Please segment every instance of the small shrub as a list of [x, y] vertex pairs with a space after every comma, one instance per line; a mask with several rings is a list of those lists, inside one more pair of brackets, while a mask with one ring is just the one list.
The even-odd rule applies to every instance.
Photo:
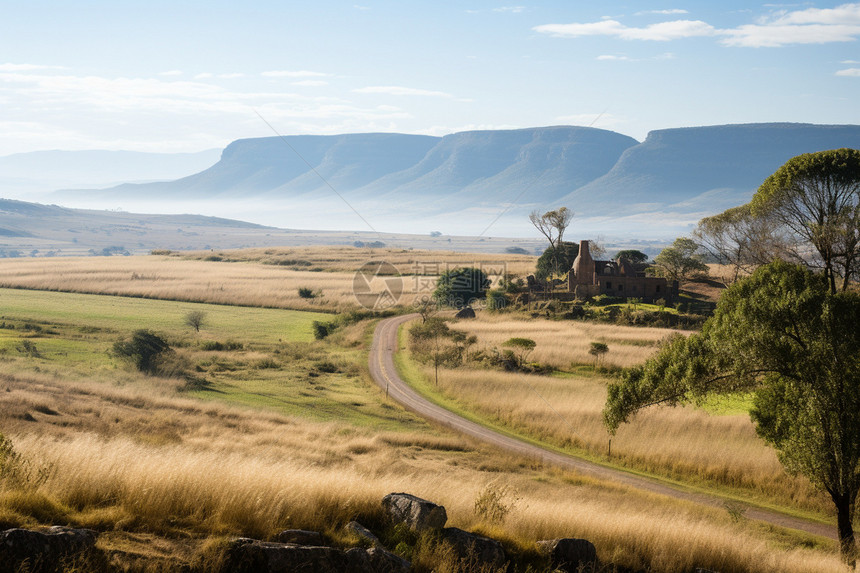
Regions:
[[25, 339], [22, 340], [20, 345], [17, 349], [20, 353], [24, 354], [32, 358], [41, 358], [42, 356], [37, 347], [36, 344], [29, 340]]
[[205, 351], [232, 351], [243, 350], [244, 346], [242, 342], [232, 341], [223, 342], [217, 341], [205, 341], [200, 344], [200, 348]]
[[165, 356], [173, 352], [169, 345], [163, 338], [148, 330], [141, 329], [134, 332], [130, 341], [117, 341], [113, 347], [113, 353], [117, 356], [131, 362], [138, 370], [147, 374], [156, 374]]
[[335, 326], [333, 323], [329, 322], [313, 321], [312, 326], [314, 334], [315, 339], [320, 340], [325, 338], [334, 330]]
[[316, 295], [312, 289], [307, 287], [298, 287], [298, 297], [305, 299], [312, 299], [316, 297]]

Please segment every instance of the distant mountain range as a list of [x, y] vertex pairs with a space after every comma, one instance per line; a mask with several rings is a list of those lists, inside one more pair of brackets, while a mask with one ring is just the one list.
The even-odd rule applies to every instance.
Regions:
[[[494, 235], [525, 235], [529, 230], [525, 215], [533, 209], [544, 210], [565, 205], [577, 212], [577, 223], [583, 231], [618, 235], [622, 231], [652, 238], [659, 232], [667, 236], [689, 228], [697, 219], [747, 201], [764, 179], [794, 155], [841, 147], [860, 148], [860, 126], [774, 123], [683, 128], [652, 131], [643, 143], [608, 130], [565, 126], [507, 130], [461, 132], [442, 137], [381, 133], [316, 136], [307, 135], [237, 140], [226, 147], [217, 162], [200, 172], [171, 181], [121, 185], [107, 189], [60, 191], [51, 199], [58, 202], [99, 201], [108, 206], [142, 200], [202, 205], [208, 200], [236, 201], [250, 209], [279, 214], [276, 221], [244, 214], [244, 218], [279, 226], [354, 229], [367, 228], [351, 212], [373, 221], [398, 221], [412, 232], [423, 232], [456, 220], [459, 227], [442, 231], [474, 235], [501, 213], [505, 224], [495, 226]], [[354, 218], [338, 227], [331, 221], [336, 210]]]

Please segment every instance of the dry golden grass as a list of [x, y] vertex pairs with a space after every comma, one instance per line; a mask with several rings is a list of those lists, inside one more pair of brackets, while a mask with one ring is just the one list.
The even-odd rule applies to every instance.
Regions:
[[[739, 489], [760, 500], [801, 507], [825, 515], [832, 513], [832, 503], [802, 478], [787, 475], [774, 454], [757, 436], [748, 415], [715, 416], [694, 408], [675, 408], [663, 407], [646, 410], [620, 429], [612, 441], [612, 462], [688, 481], [700, 481]], [[600, 458], [606, 458], [609, 436], [602, 422], [602, 411], [606, 397], [606, 380], [598, 376], [551, 377], [483, 370], [446, 369], [439, 372], [439, 390], [465, 406], [516, 430], [563, 447], [570, 446], [583, 449]], [[432, 381], [433, 370], [425, 367], [424, 375]]]
[[449, 251], [434, 251], [406, 249], [377, 248], [373, 249], [338, 246], [322, 247], [296, 247], [248, 249], [221, 251], [197, 251], [172, 253], [172, 256], [189, 259], [201, 260], [215, 256], [231, 261], [257, 262], [294, 268], [310, 268], [342, 272], [354, 272], [368, 261], [385, 261], [394, 265], [402, 275], [423, 274], [437, 265], [453, 267], [472, 266], [494, 266], [502, 264], [507, 273], [523, 277], [534, 272], [537, 256], [506, 254], [468, 253]]
[[[534, 257], [511, 255], [470, 255], [461, 253], [376, 249], [372, 252], [348, 247], [316, 247], [289, 249], [267, 249], [159, 256], [8, 259], [0, 260], [0, 287], [4, 287], [129, 296], [186, 301], [304, 310], [341, 311], [359, 308], [359, 302], [352, 292], [356, 273], [367, 261], [384, 261], [395, 265], [403, 276], [401, 305], [411, 306], [416, 298], [432, 293], [438, 272], [459, 266], [483, 265], [486, 270], [525, 273], [534, 269]], [[299, 288], [308, 288], [323, 295], [315, 298], [301, 298], [298, 293]], [[383, 292], [385, 276], [370, 282], [373, 292]], [[284, 264], [303, 260], [306, 264]], [[213, 256], [223, 260], [204, 260]], [[413, 278], [417, 274], [426, 278]]]
[[[833, 543], [805, 548], [786, 537], [787, 546], [750, 523], [732, 523], [727, 513], [672, 501], [538, 467], [432, 431], [378, 434], [340, 424], [320, 424], [177, 398], [166, 381], [151, 388], [107, 388], [104, 384], [66, 383], [51, 376], [19, 379], [7, 376], [0, 384], [0, 406], [5, 412], [10, 403], [50, 404], [55, 414], [34, 414], [35, 421], [4, 418], [0, 429], [11, 436], [17, 450], [36, 465], [55, 469], [36, 488], [4, 488], [0, 494], [0, 521], [8, 525], [62, 522], [104, 530], [147, 533], [147, 539], [160, 545], [159, 554], [170, 556], [170, 538], [177, 538], [177, 555], [187, 550], [182, 539], [222, 534], [270, 537], [287, 526], [316, 529], [343, 540], [341, 525], [357, 516], [371, 523], [381, 518], [379, 499], [390, 491], [407, 491], [446, 505], [451, 525], [495, 535], [518, 547], [529, 547], [537, 539], [565, 536], [585, 537], [595, 543], [602, 560], [669, 573], [681, 573], [699, 566], [722, 571], [813, 573], [841, 570]], [[475, 514], [474, 500], [488, 484], [511, 487], [519, 498], [504, 524], [486, 524]], [[110, 543], [118, 534], [107, 533], [101, 543]]]
[[478, 348], [500, 348], [503, 342], [513, 337], [530, 338], [538, 344], [528, 359], [560, 369], [567, 369], [576, 364], [594, 364], [594, 357], [588, 354], [592, 342], [602, 342], [608, 344], [609, 350], [601, 359], [601, 364], [624, 367], [642, 363], [656, 350], [661, 341], [674, 331], [660, 328], [630, 327], [579, 321], [560, 321], [525, 317], [513, 318], [507, 314], [480, 313], [477, 319], [456, 322], [452, 327], [478, 336]]

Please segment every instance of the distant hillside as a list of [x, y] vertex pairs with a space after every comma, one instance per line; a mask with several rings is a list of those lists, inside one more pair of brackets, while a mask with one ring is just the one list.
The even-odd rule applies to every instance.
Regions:
[[168, 182], [123, 185], [107, 189], [63, 192], [55, 200], [81, 205], [119, 205], [162, 209], [183, 200], [183, 209], [235, 216], [281, 226], [308, 228], [378, 230], [424, 233], [437, 230], [451, 234], [532, 236], [527, 213], [565, 205], [576, 212], [575, 226], [583, 235], [662, 240], [688, 232], [698, 219], [748, 201], [763, 180], [791, 157], [803, 153], [843, 147], [860, 148], [860, 126], [775, 123], [730, 125], [652, 131], [643, 143], [608, 130], [563, 126], [509, 130], [461, 132], [442, 137], [380, 133], [327, 136], [293, 136], [238, 140], [227, 146], [217, 163], [195, 174]]
[[0, 257], [34, 257], [145, 254], [156, 249], [184, 250], [227, 249], [262, 247], [336, 245], [355, 247], [372, 258], [373, 253], [368, 247], [381, 244], [392, 248], [494, 253], [503, 253], [513, 249], [535, 253], [544, 247], [544, 241], [535, 238], [521, 239], [436, 235], [400, 234], [346, 231], [291, 230], [264, 226], [231, 219], [193, 215], [167, 215], [74, 209], [0, 198]]
[[203, 172], [171, 182], [120, 186], [109, 190], [105, 195], [114, 198], [146, 196], [177, 198], [237, 198], [264, 197], [281, 199], [306, 195], [333, 187], [340, 193], [359, 198], [386, 198], [394, 200], [431, 200], [446, 195], [460, 194], [472, 200], [496, 200], [510, 190], [537, 183], [531, 192], [534, 199], [561, 195], [608, 172], [624, 150], [637, 144], [632, 138], [604, 130], [573, 127], [552, 127], [517, 130], [466, 132], [439, 137], [392, 134], [356, 134], [333, 136], [296, 136], [238, 140], [225, 149], [219, 162]]
[[194, 153], [156, 153], [94, 150], [88, 151], [63, 151], [57, 150], [22, 153], [0, 157], [0, 197], [25, 193], [54, 191], [61, 188], [101, 187], [135, 181], [171, 180], [201, 171], [218, 161], [221, 152], [218, 148]]
[[635, 212], [656, 207], [670, 207], [685, 211], [701, 210], [716, 211], [746, 202], [763, 181], [790, 158], [800, 154], [843, 147], [860, 148], [860, 126], [829, 126], [785, 123], [736, 125], [660, 130], [651, 132], [644, 142], [627, 150], [609, 172], [559, 199], [562, 204], [582, 204], [598, 206], [623, 206], [625, 212]]

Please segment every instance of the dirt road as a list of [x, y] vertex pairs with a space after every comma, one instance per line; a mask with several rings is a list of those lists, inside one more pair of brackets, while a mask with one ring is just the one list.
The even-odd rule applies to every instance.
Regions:
[[[412, 314], [381, 320], [376, 329], [370, 353], [369, 366], [372, 377], [390, 398], [412, 411], [429, 420], [481, 441], [488, 443], [507, 451], [604, 480], [611, 481], [646, 491], [709, 506], [722, 508], [727, 500], [714, 496], [685, 490], [666, 482], [643, 477], [549, 450], [494, 431], [461, 417], [425, 399], [409, 386], [399, 377], [394, 364], [394, 353], [398, 348], [397, 332], [402, 324], [420, 316]], [[833, 539], [837, 538], [835, 526], [805, 520], [774, 511], [746, 505], [745, 517]]]

